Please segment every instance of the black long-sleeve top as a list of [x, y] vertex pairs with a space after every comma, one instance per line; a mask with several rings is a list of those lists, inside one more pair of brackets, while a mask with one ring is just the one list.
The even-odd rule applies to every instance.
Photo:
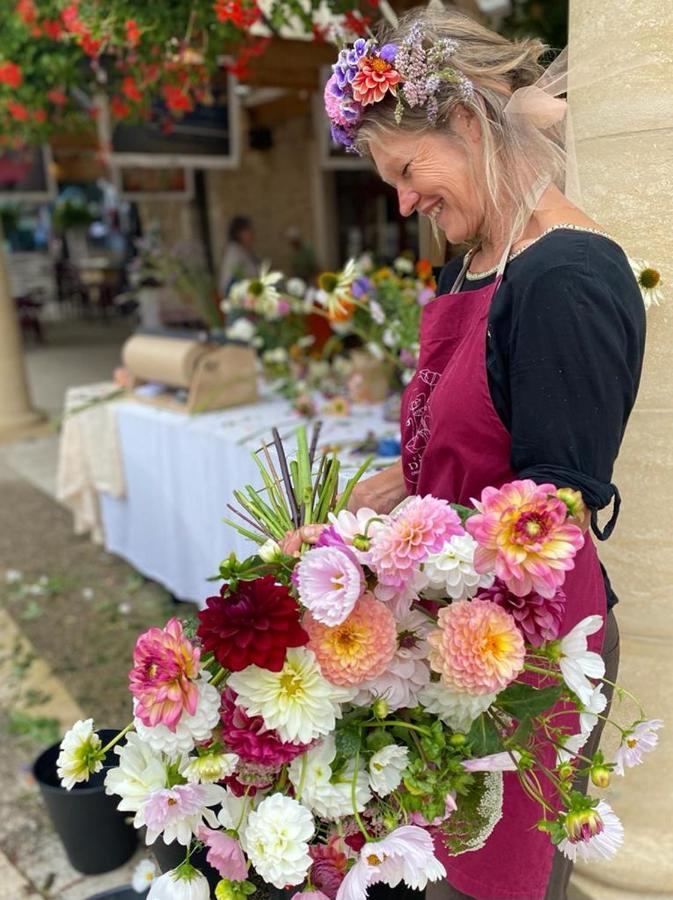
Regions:
[[[592, 513], [594, 532], [602, 539], [611, 533], [619, 503], [619, 493], [611, 481], [614, 464], [638, 389], [645, 343], [645, 312], [641, 293], [624, 252], [614, 241], [595, 232], [558, 228], [547, 233], [510, 260], [489, 312], [486, 353], [488, 381], [495, 410], [512, 436], [511, 469], [520, 477], [579, 489]], [[449, 292], [463, 262], [456, 258], [443, 267], [438, 280], [438, 295]], [[597, 526], [596, 511], [610, 504], [614, 502], [613, 519], [602, 533]], [[481, 288], [494, 279], [493, 274], [464, 283], [462, 290]], [[604, 569], [609, 608], [617, 602]]]

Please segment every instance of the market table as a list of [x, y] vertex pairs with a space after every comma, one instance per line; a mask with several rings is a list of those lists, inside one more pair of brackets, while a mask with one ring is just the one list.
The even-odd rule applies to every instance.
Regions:
[[[227, 508], [235, 489], [260, 480], [251, 454], [269, 439], [274, 424], [290, 449], [295, 429], [304, 422], [284, 399], [266, 396], [257, 404], [192, 417], [129, 399], [90, 407], [68, 421], [71, 426], [82, 416], [82, 425], [90, 413], [106, 420], [108, 435], [112, 418], [123, 475], [122, 487], [110, 493], [104, 476], [99, 496], [103, 543], [107, 550], [123, 557], [141, 573], [164, 585], [176, 598], [201, 604], [214, 588], [205, 580], [218, 572], [219, 562], [233, 550], [239, 555], [249, 555], [254, 546], [221, 520], [232, 515]], [[385, 421], [382, 405], [353, 407], [348, 416], [320, 415], [323, 423], [319, 445], [341, 447], [347, 470], [354, 471], [364, 457], [353, 455], [352, 450], [372, 431], [378, 438], [399, 436], [397, 423]], [[71, 407], [77, 404], [78, 394], [71, 390], [67, 399]]]

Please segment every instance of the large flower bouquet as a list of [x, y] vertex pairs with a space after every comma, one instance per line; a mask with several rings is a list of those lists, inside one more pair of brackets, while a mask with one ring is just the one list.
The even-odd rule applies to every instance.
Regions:
[[614, 758], [581, 752], [590, 732], [605, 712], [604, 665], [586, 640], [602, 627], [601, 616], [589, 616], [563, 635], [564, 579], [584, 541], [585, 511], [578, 493], [525, 480], [486, 489], [469, 509], [429, 496], [412, 496], [388, 515], [345, 509], [359, 471], [339, 495], [339, 464], [335, 458], [316, 459], [317, 436], [299, 432], [295, 457], [289, 460], [277, 434], [258, 460], [263, 489], [248, 486], [237, 494], [240, 529], [258, 544], [258, 553], [241, 562], [232, 556], [221, 564], [221, 589], [208, 599], [193, 629], [174, 619], [139, 636], [129, 678], [134, 707], [133, 722], [104, 748], [90, 720], [78, 722], [65, 737], [58, 763], [64, 786], [71, 787], [102, 768], [113, 743], [118, 759], [106, 776], [106, 789], [146, 832], [147, 844], [160, 840], [184, 846], [185, 861], [153, 882], [149, 898], [209, 897], [207, 881], [189, 859], [200, 848], [220, 875], [216, 898], [245, 898], [259, 878], [276, 888], [295, 887], [294, 898], [364, 900], [372, 883], [422, 888], [446, 874], [435, 850], [440, 841], [451, 855], [482, 846], [500, 816], [503, 771], [516, 772], [526, 792], [540, 804], [540, 826], [567, 857], [587, 859], [611, 857], [622, 841], [622, 826], [608, 804], [574, 789], [575, 777], [586, 772], [601, 788], [654, 747], [661, 722], [643, 717], [619, 729], [623, 740]]

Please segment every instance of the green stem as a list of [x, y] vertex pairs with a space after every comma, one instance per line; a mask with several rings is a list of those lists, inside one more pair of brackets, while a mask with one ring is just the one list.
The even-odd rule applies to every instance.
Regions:
[[360, 753], [358, 749], [355, 754], [354, 765], [354, 771], [351, 783], [351, 799], [355, 821], [367, 842], [371, 840], [370, 836], [366, 829], [357, 809], [357, 800], [356, 795], [357, 783], [357, 779], [359, 772], [359, 757]]
[[228, 670], [222, 667], [221, 667], [217, 673], [212, 678], [209, 683], [214, 686], [218, 686], [224, 679], [228, 673]]
[[562, 675], [551, 670], [536, 666], [529, 663], [524, 663], [524, 670], [544, 675], [546, 677], [554, 678], [557, 680], [563, 680]]
[[383, 727], [396, 726], [406, 728], [410, 730], [418, 732], [429, 737], [433, 734], [429, 729], [423, 726], [418, 726], [402, 720], [386, 720], [382, 723], [380, 722], [367, 723], [369, 722], [362, 723], [363, 727], [381, 727], [383, 723]]
[[111, 740], [108, 744], [103, 747], [101, 751], [104, 755], [108, 753], [110, 749], [116, 745], [129, 731], [133, 730], [134, 726], [134, 722], [131, 722]]

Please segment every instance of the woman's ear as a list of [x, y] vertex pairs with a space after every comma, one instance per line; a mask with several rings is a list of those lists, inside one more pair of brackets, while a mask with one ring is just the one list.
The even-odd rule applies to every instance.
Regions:
[[459, 103], [453, 109], [450, 114], [449, 120], [449, 124], [452, 131], [470, 143], [478, 145], [481, 141], [481, 125], [475, 113], [471, 108]]

